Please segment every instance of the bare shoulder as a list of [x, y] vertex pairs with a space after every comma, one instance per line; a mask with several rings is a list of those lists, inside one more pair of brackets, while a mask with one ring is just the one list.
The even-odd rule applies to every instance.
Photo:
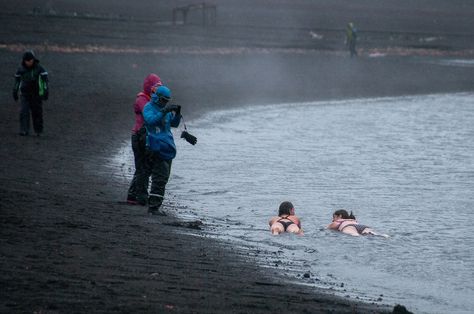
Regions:
[[288, 217], [290, 219], [296, 222], [297, 220], [299, 223], [300, 219], [300, 218], [295, 215], [292, 215]]
[[274, 223], [281, 217], [277, 216], [272, 217], [269, 221], [269, 225], [273, 225], [273, 223]]

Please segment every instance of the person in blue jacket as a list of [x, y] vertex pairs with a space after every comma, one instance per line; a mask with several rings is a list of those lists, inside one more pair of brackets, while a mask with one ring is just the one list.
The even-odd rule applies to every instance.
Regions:
[[181, 120], [181, 106], [169, 104], [171, 97], [171, 92], [169, 88], [165, 86], [160, 86], [152, 96], [150, 101], [146, 104], [143, 110], [143, 116], [147, 133], [146, 141], [148, 162], [148, 175], [151, 175], [151, 186], [148, 201], [148, 212], [155, 215], [166, 215], [160, 208], [164, 199], [165, 189], [167, 183], [170, 175], [172, 160], [176, 154], [176, 148], [171, 130], [171, 127], [178, 127]]

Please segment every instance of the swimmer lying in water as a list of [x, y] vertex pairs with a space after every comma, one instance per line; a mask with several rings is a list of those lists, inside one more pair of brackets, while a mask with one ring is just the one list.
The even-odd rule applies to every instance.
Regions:
[[270, 228], [273, 235], [278, 235], [285, 232], [293, 233], [302, 235], [303, 231], [301, 228], [301, 223], [299, 218], [295, 214], [295, 210], [293, 204], [290, 202], [286, 201], [280, 204], [278, 216], [272, 217], [269, 222]]
[[355, 217], [351, 211], [350, 215], [345, 209], [341, 209], [334, 212], [333, 216], [332, 223], [327, 226], [327, 228], [339, 231], [353, 236], [368, 235], [375, 235], [379, 236], [388, 237], [388, 235], [375, 233], [371, 228], [365, 225], [358, 223]]

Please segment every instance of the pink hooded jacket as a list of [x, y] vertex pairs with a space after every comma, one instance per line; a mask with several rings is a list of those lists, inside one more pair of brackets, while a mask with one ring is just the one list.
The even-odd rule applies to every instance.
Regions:
[[135, 102], [133, 106], [135, 114], [135, 124], [132, 130], [132, 133], [136, 134], [140, 129], [143, 125], [144, 121], [143, 119], [142, 112], [144, 107], [149, 101], [151, 97], [152, 89], [155, 85], [161, 86], [162, 84], [161, 80], [158, 75], [152, 73], [147, 76], [144, 80], [143, 87], [143, 91], [137, 94]]

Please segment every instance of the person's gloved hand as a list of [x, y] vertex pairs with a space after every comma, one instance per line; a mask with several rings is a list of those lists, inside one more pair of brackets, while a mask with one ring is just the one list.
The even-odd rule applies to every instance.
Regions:
[[173, 111], [177, 111], [180, 106], [171, 104], [166, 104], [164, 108], [160, 110], [164, 113], [167, 113]]
[[13, 97], [14, 101], [18, 101], [19, 98], [18, 93], [16, 90], [13, 90]]
[[176, 108], [175, 113], [177, 116], [181, 115], [181, 106], [179, 105], [177, 105], [177, 110]]
[[197, 138], [186, 131], [183, 131], [181, 135], [181, 138], [185, 139], [187, 142], [193, 145], [195, 145], [197, 142]]
[[46, 100], [44, 101], [48, 100], [49, 95], [49, 91], [47, 90], [45, 90], [43, 96], [42, 95], [42, 100]]

